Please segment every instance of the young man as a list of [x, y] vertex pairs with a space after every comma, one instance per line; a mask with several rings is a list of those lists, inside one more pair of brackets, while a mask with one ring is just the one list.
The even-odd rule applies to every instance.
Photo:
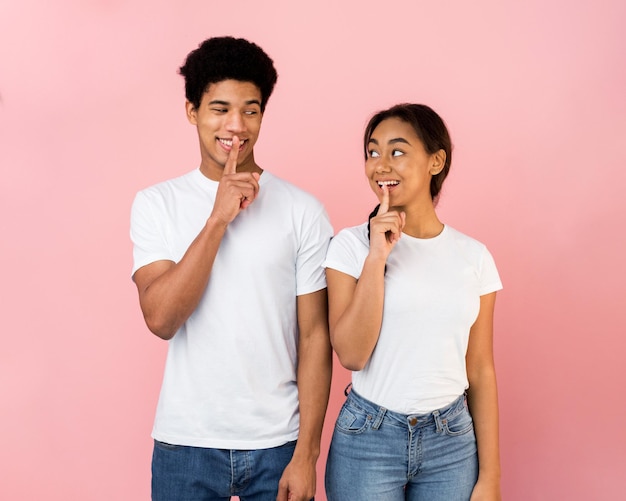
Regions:
[[259, 46], [242, 39], [222, 37], [208, 39], [188, 55], [180, 71], [185, 79], [187, 119], [198, 131], [201, 157], [200, 167], [192, 172], [141, 191], [136, 195], [131, 216], [131, 235], [134, 245], [133, 277], [148, 328], [169, 343], [165, 372], [152, 435], [155, 441], [152, 464], [152, 499], [157, 501], [190, 500], [225, 500], [236, 494], [243, 501], [308, 501], [314, 494], [322, 425], [328, 400], [331, 371], [331, 351], [328, 336], [326, 286], [322, 262], [333, 231], [323, 207], [315, 198], [257, 166], [253, 151], [261, 126], [263, 113], [277, 78], [272, 61]]

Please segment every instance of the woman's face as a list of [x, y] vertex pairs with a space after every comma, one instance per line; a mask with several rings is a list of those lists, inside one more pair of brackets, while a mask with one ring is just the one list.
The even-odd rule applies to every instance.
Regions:
[[368, 152], [365, 169], [371, 188], [380, 201], [382, 197], [382, 186], [386, 184], [389, 190], [390, 206], [404, 209], [424, 203], [432, 204], [430, 193], [430, 181], [432, 176], [441, 170], [440, 161], [440, 154], [428, 154], [411, 125], [397, 118], [390, 118], [381, 122], [373, 131], [368, 144]]

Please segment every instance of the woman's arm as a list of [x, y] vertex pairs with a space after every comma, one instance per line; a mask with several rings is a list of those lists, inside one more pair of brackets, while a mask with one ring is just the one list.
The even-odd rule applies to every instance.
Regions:
[[479, 476], [471, 500], [476, 501], [482, 500], [497, 501], [501, 500], [500, 487], [499, 424], [497, 390], [495, 368], [493, 356], [493, 321], [496, 293], [494, 292], [480, 297], [480, 311], [477, 319], [471, 329], [466, 359], [467, 373], [469, 382], [468, 403], [474, 422], [478, 450]]
[[400, 238], [405, 222], [405, 214], [389, 210], [389, 194], [387, 186], [383, 186], [381, 203], [377, 215], [370, 220], [370, 249], [358, 281], [353, 277], [333, 269], [326, 269], [329, 301], [329, 323], [331, 343], [342, 365], [349, 370], [358, 371], [362, 369], [369, 359], [378, 340], [382, 323], [384, 296], [384, 276], [387, 257]]
[[331, 343], [342, 365], [349, 370], [357, 371], [362, 369], [367, 362], [378, 340], [382, 319], [384, 292], [384, 276], [385, 260], [377, 260], [367, 258], [365, 262], [360, 279], [358, 281], [353, 277], [333, 269], [326, 269], [329, 303], [329, 323]]

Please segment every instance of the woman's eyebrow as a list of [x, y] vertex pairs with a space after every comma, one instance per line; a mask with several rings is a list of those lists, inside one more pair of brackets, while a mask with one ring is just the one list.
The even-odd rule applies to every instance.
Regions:
[[406, 139], [399, 137], [401, 138], [394, 138], [388, 141], [388, 144], [404, 143], [405, 144], [410, 145], [410, 144]]
[[[410, 145], [409, 141], [403, 138], [399, 137], [400, 138], [394, 138], [389, 140], [388, 143], [389, 144], [403, 143], [409, 145]], [[370, 138], [368, 142], [369, 145], [369, 143], [373, 143], [377, 145], [379, 144], [378, 141], [374, 138]]]

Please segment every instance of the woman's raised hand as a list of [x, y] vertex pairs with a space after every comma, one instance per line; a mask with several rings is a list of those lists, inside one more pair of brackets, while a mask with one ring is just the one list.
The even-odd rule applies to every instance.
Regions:
[[377, 215], [370, 220], [370, 253], [378, 253], [386, 259], [392, 249], [400, 238], [405, 224], [405, 213], [394, 210], [389, 210], [389, 187], [383, 184], [382, 189], [382, 197]]

